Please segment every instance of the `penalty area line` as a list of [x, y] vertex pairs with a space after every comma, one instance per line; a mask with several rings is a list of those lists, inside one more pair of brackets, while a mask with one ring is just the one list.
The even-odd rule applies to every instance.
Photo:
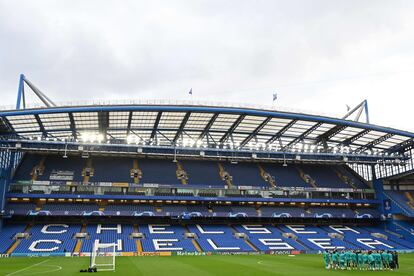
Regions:
[[44, 270], [46, 271], [41, 271], [33, 273], [30, 274], [32, 275], [36, 275], [48, 273], [55, 272], [59, 271], [63, 269], [61, 266], [55, 265], [45, 265], [42, 267], [54, 267], [54, 269]]
[[45, 260], [41, 262], [37, 263], [22, 269], [16, 271], [8, 274], [5, 276], [10, 276], [15, 274], [21, 272], [25, 271], [33, 267], [35, 267], [44, 263], [50, 260], [48, 259], [46, 260]]

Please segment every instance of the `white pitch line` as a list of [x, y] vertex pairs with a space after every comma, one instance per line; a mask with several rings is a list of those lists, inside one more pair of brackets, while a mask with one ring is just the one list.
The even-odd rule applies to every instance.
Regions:
[[55, 272], [62, 270], [62, 267], [57, 265], [45, 265], [43, 266], [52, 267], [56, 267], [53, 269], [48, 270], [44, 271], [41, 271], [29, 274], [32, 275], [36, 275], [48, 273]]
[[37, 266], [46, 262], [50, 260], [48, 259], [46, 260], [45, 260], [36, 264], [34, 264], [25, 268], [21, 269], [11, 273], [10, 273], [5, 276], [10, 276], [15, 274], [21, 272], [25, 271], [33, 267]]

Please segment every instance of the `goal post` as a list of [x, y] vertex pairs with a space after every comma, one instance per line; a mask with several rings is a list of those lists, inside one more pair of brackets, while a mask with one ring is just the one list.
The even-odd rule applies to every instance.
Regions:
[[90, 266], [91, 269], [95, 269], [98, 271], [113, 271], [115, 270], [115, 266], [116, 248], [117, 244], [116, 243], [104, 244], [100, 244], [99, 242], [94, 244], [93, 249], [91, 253]]

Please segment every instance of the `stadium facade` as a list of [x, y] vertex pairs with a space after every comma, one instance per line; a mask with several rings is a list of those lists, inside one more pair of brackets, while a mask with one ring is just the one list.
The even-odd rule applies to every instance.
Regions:
[[[354, 120], [296, 112], [282, 111], [277, 108], [266, 108], [154, 101], [130, 104], [56, 105], [22, 75], [16, 109], [0, 110], [0, 184], [1, 236], [0, 254], [18, 255], [88, 255], [95, 243], [116, 243], [118, 252], [125, 255], [146, 254], [178, 254], [222, 252], [313, 252], [332, 248], [395, 250], [414, 250], [414, 189], [412, 148], [414, 133]], [[25, 108], [25, 86], [30, 87], [46, 107]], [[355, 111], [358, 118], [367, 106], [364, 101]]]

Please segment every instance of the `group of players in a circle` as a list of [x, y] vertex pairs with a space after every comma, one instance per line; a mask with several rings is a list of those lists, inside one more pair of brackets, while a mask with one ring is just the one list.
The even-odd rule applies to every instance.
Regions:
[[344, 250], [342, 251], [335, 250], [331, 251], [324, 251], [323, 254], [326, 269], [330, 269], [337, 270], [339, 269], [344, 270], [346, 269], [351, 270], [391, 270], [399, 268], [398, 259], [398, 253], [395, 251], [378, 251]]

